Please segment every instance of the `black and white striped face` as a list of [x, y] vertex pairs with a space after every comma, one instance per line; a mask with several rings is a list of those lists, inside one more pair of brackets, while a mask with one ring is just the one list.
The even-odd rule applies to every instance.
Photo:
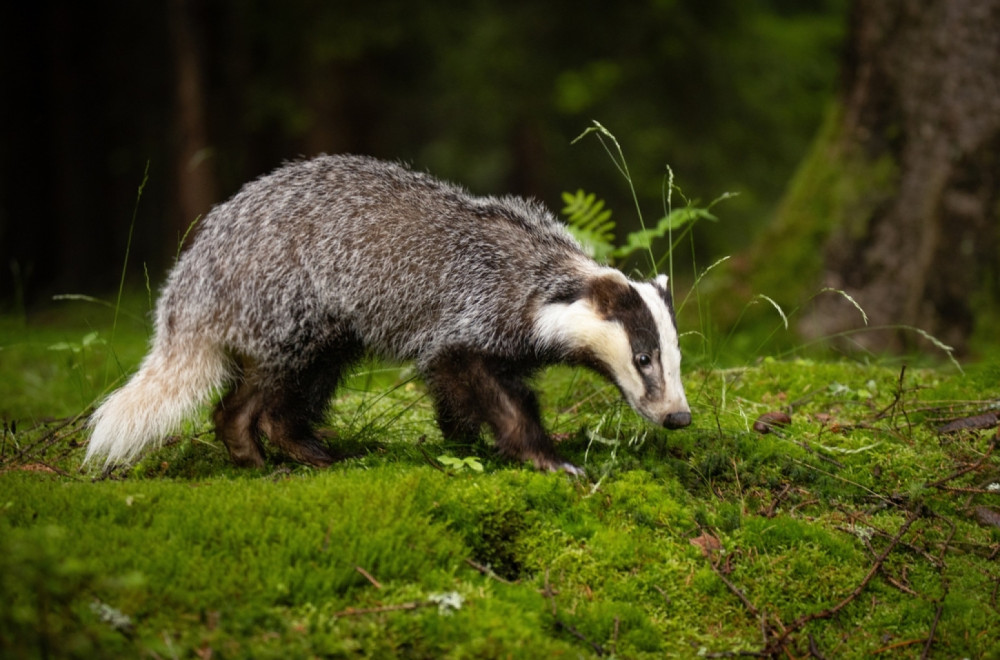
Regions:
[[536, 329], [544, 342], [563, 346], [571, 361], [593, 367], [616, 384], [629, 404], [641, 415], [652, 422], [673, 429], [690, 425], [691, 417], [680, 376], [681, 359], [671, 297], [665, 275], [648, 282], [631, 282], [620, 273], [609, 269], [606, 273], [589, 281], [581, 297], [569, 302], [554, 302], [541, 306], [536, 321]]

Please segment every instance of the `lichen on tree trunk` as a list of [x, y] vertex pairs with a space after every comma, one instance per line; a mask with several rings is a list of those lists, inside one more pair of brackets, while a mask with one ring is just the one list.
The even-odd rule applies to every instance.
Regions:
[[[1000, 187], [1000, 0], [860, 0], [855, 4], [838, 106], [789, 190], [757, 259], [759, 287], [774, 286], [780, 281], [777, 270], [791, 266], [775, 256], [801, 254], [788, 272], [815, 291], [828, 287], [846, 292], [865, 309], [873, 326], [910, 326], [919, 328], [962, 350], [973, 331], [980, 306], [996, 305]], [[806, 309], [800, 328], [807, 336], [831, 336], [859, 325], [859, 314], [851, 302], [836, 294], [819, 296]], [[852, 339], [874, 349], [910, 348], [921, 335], [904, 330], [855, 334]], [[801, 302], [805, 293], [799, 285], [788, 292]]]

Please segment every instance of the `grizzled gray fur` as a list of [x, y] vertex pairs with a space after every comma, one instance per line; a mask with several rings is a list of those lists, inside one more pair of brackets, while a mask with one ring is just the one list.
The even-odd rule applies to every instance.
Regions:
[[590, 259], [560, 223], [539, 204], [514, 197], [472, 197], [462, 189], [395, 164], [357, 156], [326, 156], [289, 164], [249, 184], [203, 219], [195, 240], [175, 266], [158, 303], [155, 341], [138, 374], [95, 413], [88, 458], [103, 454], [109, 463], [133, 460], [146, 445], [157, 442], [216, 391], [226, 391], [214, 414], [217, 434], [239, 465], [262, 465], [262, 436], [296, 460], [324, 466], [332, 459], [313, 431], [345, 369], [366, 353], [397, 361], [414, 361], [434, 398], [442, 431], [451, 438], [476, 436], [484, 424], [490, 427], [502, 452], [545, 469], [576, 469], [558, 458], [541, 424], [536, 399], [524, 380], [540, 367], [557, 362], [586, 365], [608, 376], [642, 415], [671, 428], [685, 425], [691, 420], [679, 378], [679, 354], [666, 278], [638, 284]]

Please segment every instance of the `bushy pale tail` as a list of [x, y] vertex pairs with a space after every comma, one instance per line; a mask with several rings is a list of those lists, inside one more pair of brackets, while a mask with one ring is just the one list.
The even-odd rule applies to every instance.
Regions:
[[149, 446], [157, 446], [217, 390], [226, 382], [230, 374], [229, 363], [222, 351], [202, 340], [195, 339], [187, 343], [175, 342], [157, 342], [144, 360], [139, 370], [126, 385], [110, 395], [92, 416], [90, 423], [93, 429], [84, 464], [100, 456], [105, 456], [105, 466], [131, 463]]

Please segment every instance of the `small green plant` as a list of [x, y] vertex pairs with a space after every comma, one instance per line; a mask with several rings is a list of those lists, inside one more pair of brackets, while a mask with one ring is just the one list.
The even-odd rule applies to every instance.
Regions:
[[605, 202], [597, 198], [595, 194], [578, 189], [575, 193], [563, 192], [562, 197], [565, 205], [562, 212], [566, 219], [569, 230], [595, 260], [605, 262], [610, 259], [615, 250], [614, 237], [615, 222], [611, 219], [612, 211], [605, 208]]
[[[688, 199], [674, 182], [673, 170], [668, 165], [664, 176], [663, 215], [654, 226], [646, 227], [632, 176], [620, 144], [614, 134], [595, 120], [591, 126], [573, 140], [574, 144], [589, 135], [595, 135], [627, 183], [634, 202], [640, 229], [627, 234], [623, 243], [617, 246], [613, 245], [615, 224], [611, 217], [611, 212], [596, 195], [579, 190], [575, 193], [563, 192], [564, 210], [570, 230], [592, 254], [597, 260], [621, 263], [639, 252], [647, 254], [649, 261], [649, 275], [657, 275], [666, 260], [669, 275], [673, 275], [673, 250], [699, 220], [718, 221], [710, 210], [718, 203], [734, 196], [733, 192], [722, 194], [705, 207], [698, 206], [697, 200]], [[653, 252], [653, 241], [667, 238], [669, 247], [661, 258], [657, 259]], [[684, 200], [684, 206], [674, 210], [672, 200], [675, 192]], [[680, 232], [675, 239], [674, 232]]]
[[[869, 362], [762, 358], [734, 369], [686, 368], [685, 379], [696, 414], [691, 428], [672, 434], [643, 424], [604, 380], [563, 366], [538, 375], [548, 423], [568, 460], [587, 465], [590, 482], [489, 461], [490, 471], [464, 447], [442, 445], [434, 426], [433, 407], [411, 370], [367, 365], [347, 380], [330, 415], [331, 441], [345, 458], [324, 471], [292, 464], [259, 472], [235, 469], [222, 451], [190, 450], [211, 431], [183, 432], [122, 479], [83, 480], [76, 471], [86, 443], [82, 417], [50, 419], [67, 397], [52, 387], [65, 364], [103, 357], [103, 339], [124, 310], [105, 322], [44, 335], [15, 323], [2, 345], [0, 408], [0, 650], [17, 657], [257, 656], [262, 657], [690, 657], [783, 656], [869, 657], [914, 650], [968, 657], [995, 657], [1000, 653], [995, 560], [1000, 534], [995, 423], [1000, 379], [996, 361], [965, 373], [926, 369], [898, 370]], [[655, 240], [675, 241], [706, 215], [671, 208], [671, 193], [679, 193], [669, 172], [662, 219], [615, 247], [612, 212], [593, 193], [566, 194], [568, 222], [597, 238], [608, 261], [649, 253]], [[128, 344], [125, 366], [137, 363], [148, 336], [142, 322], [122, 323], [115, 341]], [[784, 309], [770, 297], [756, 293], [744, 305], [766, 307], [777, 333], [787, 329], [799, 308]], [[754, 423], [775, 410], [789, 413], [789, 426], [762, 435]], [[725, 258], [700, 271], [690, 288], [703, 320], [711, 316], [698, 286]], [[41, 399], [27, 416], [13, 397]], [[800, 347], [777, 357], [796, 358], [808, 345]], [[739, 335], [716, 341], [716, 352]]]
[[[736, 195], [725, 192], [703, 206], [695, 199], [688, 198], [674, 180], [674, 173], [668, 164], [663, 180], [663, 214], [654, 225], [647, 226], [644, 220], [635, 185], [621, 146], [614, 134], [596, 120], [572, 142], [577, 142], [590, 135], [595, 135], [627, 183], [634, 202], [640, 229], [626, 234], [621, 244], [615, 245], [615, 222], [603, 199], [581, 189], [573, 193], [563, 192], [563, 212], [570, 231], [595, 259], [618, 266], [638, 254], [646, 253], [649, 264], [648, 276], [658, 274], [665, 266], [673, 288], [674, 276], [673, 252], [685, 238], [690, 239], [692, 260], [695, 270], [693, 284], [675, 306], [679, 316], [692, 297], [697, 305], [701, 330], [682, 332], [682, 337], [697, 336], [701, 342], [704, 362], [714, 367], [719, 365], [721, 356], [729, 351], [748, 310], [758, 303], [770, 304], [781, 322], [768, 332], [762, 325], [742, 333], [744, 341], [752, 336], [764, 334], [754, 347], [745, 346], [737, 352], [743, 357], [757, 358], [782, 330], [788, 335], [794, 329], [789, 321], [820, 295], [831, 293], [842, 297], [858, 311], [863, 326], [798, 344], [780, 342], [775, 355], [787, 357], [800, 355], [816, 345], [828, 345], [835, 341], [850, 342], [858, 333], [900, 330], [918, 335], [943, 353], [959, 373], [963, 369], [954, 356], [954, 349], [922, 329], [909, 326], [871, 326], [866, 312], [848, 292], [830, 287], [822, 288], [801, 304], [787, 311], [772, 297], [764, 293], [756, 293], [745, 303], [726, 333], [717, 338], [709, 320], [712, 297], [702, 301], [699, 291], [707, 274], [730, 259], [724, 256], [699, 273], [696, 265], [693, 229], [699, 221], [719, 222], [713, 211], [716, 205]], [[666, 238], [666, 248], [658, 258], [653, 251], [654, 243]], [[682, 200], [683, 206], [673, 208], [674, 193]]]
[[104, 340], [100, 338], [96, 330], [85, 335], [79, 343], [69, 342], [58, 342], [49, 346], [49, 350], [56, 351], [67, 351], [74, 354], [81, 354], [93, 345], [105, 344]]
[[[605, 208], [605, 201], [579, 188], [575, 193], [563, 192], [562, 197], [565, 204], [562, 212], [566, 219], [569, 230], [575, 236], [594, 259], [604, 262], [620, 263], [637, 253], [651, 252], [654, 241], [669, 236], [675, 231], [682, 230], [700, 220], [719, 221], [709, 210], [717, 203], [729, 197], [728, 193], [718, 198], [705, 208], [696, 207], [691, 201], [683, 208], [671, 210], [659, 220], [655, 226], [638, 230], [626, 234], [624, 243], [619, 246], [614, 245], [616, 222], [611, 219], [612, 211]], [[654, 272], [661, 264], [662, 258], [654, 263]]]
[[462, 471], [466, 469], [480, 473], [484, 472], [484, 467], [478, 458], [472, 456], [461, 459], [450, 455], [439, 455], [437, 459], [441, 464], [455, 471]]

